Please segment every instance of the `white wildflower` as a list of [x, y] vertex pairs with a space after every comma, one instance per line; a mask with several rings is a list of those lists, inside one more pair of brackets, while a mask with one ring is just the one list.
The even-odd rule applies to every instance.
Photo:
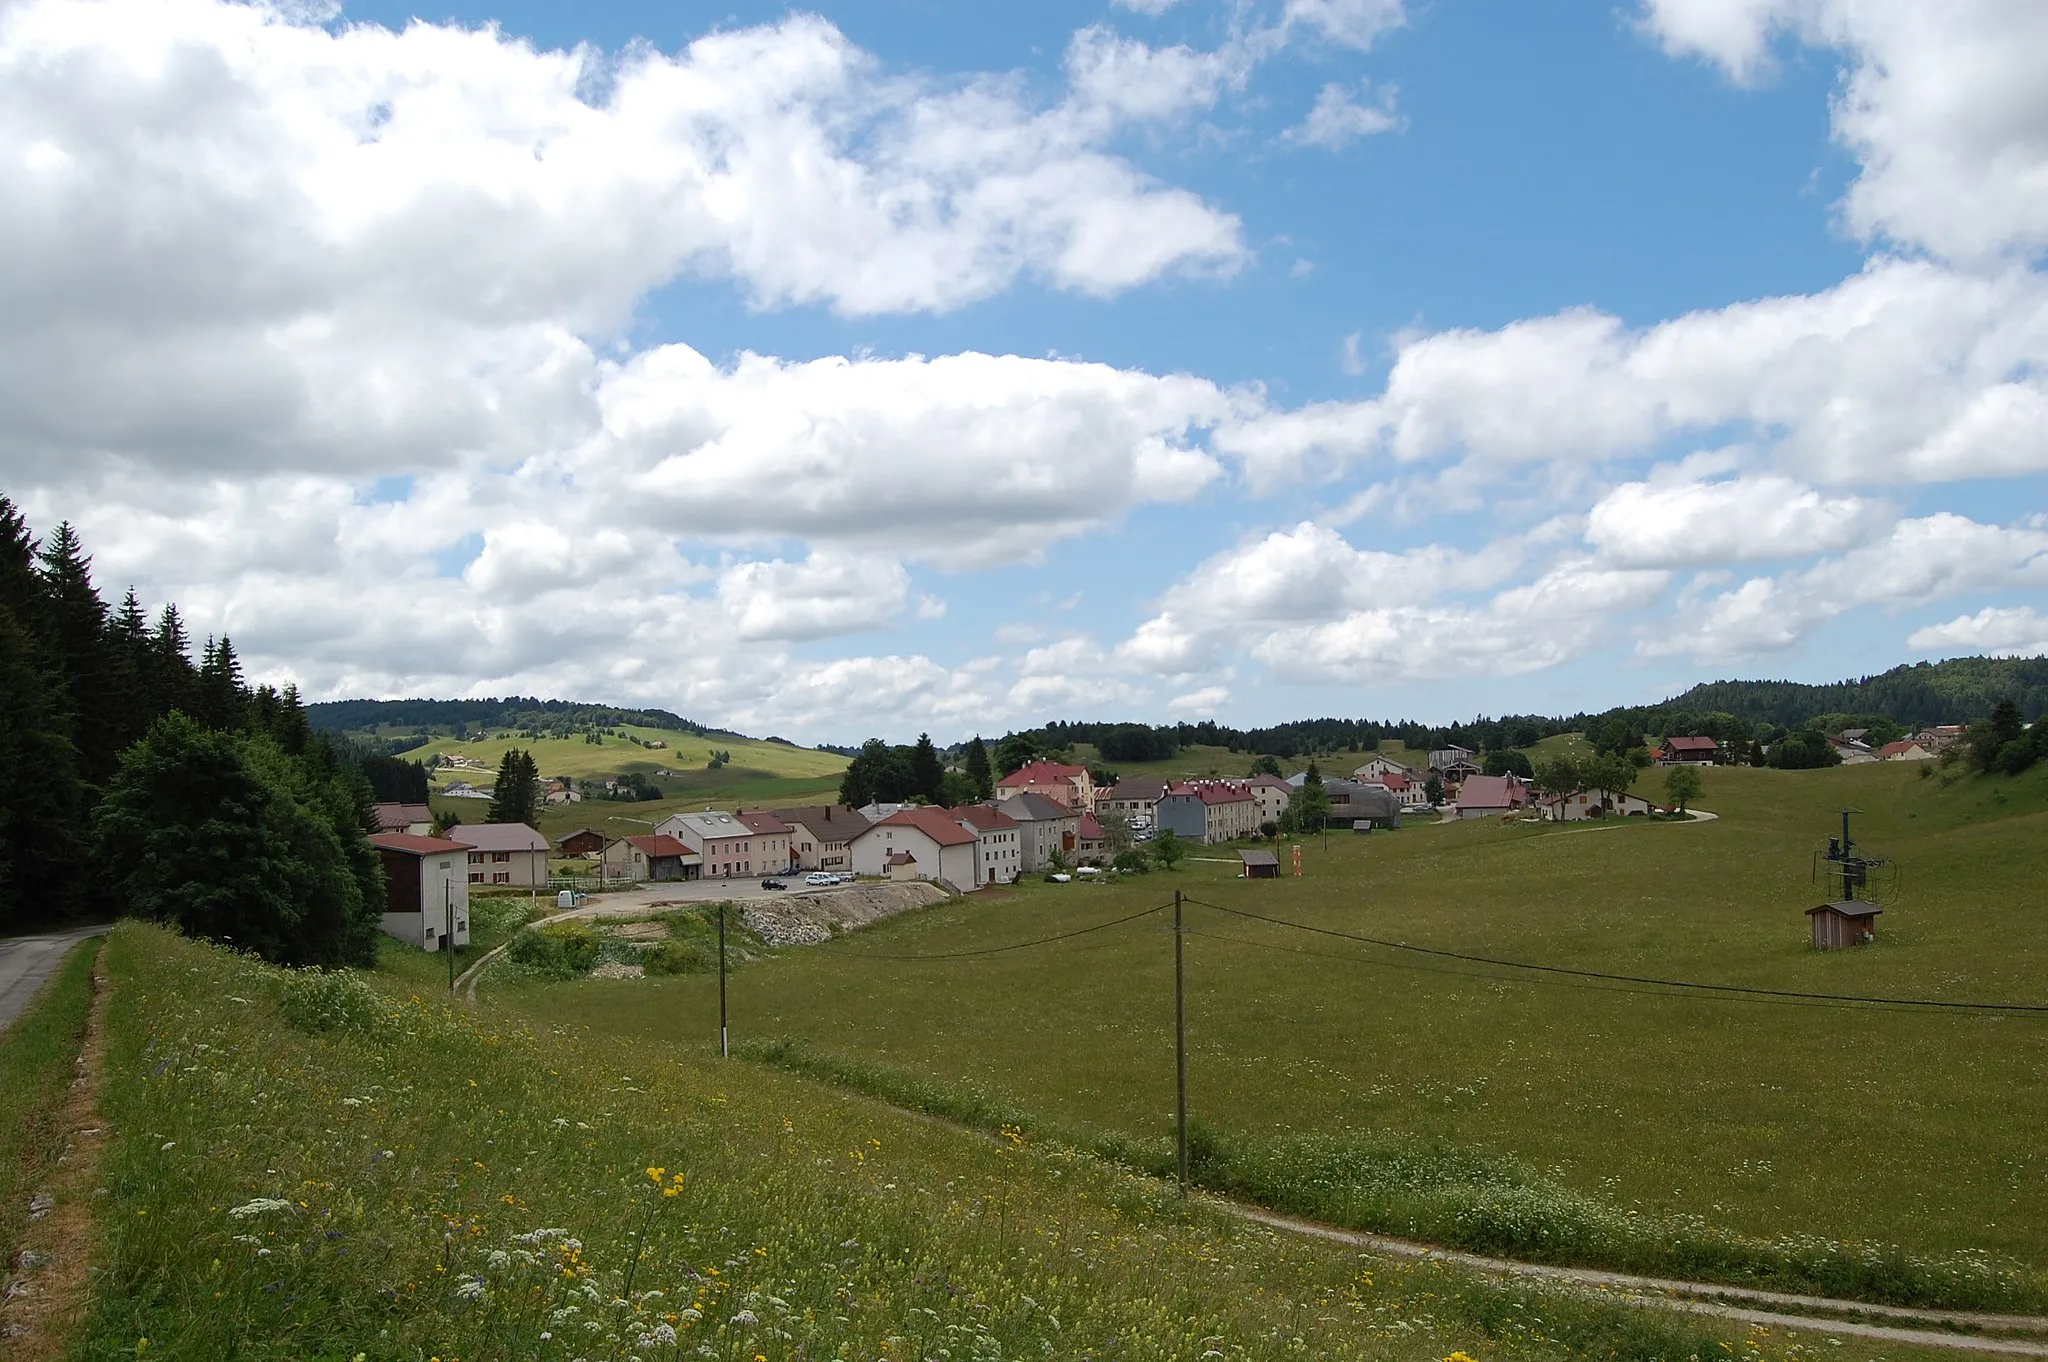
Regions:
[[293, 1204], [285, 1199], [265, 1197], [259, 1197], [241, 1205], [231, 1208], [228, 1213], [231, 1218], [244, 1219], [276, 1211], [289, 1211]]
[[487, 1257], [487, 1266], [494, 1271], [503, 1271], [509, 1268], [512, 1262], [511, 1254], [499, 1248], [491, 1252]]
[[454, 1288], [452, 1293], [457, 1299], [472, 1302], [484, 1299], [488, 1293], [485, 1283], [479, 1278], [473, 1275], [467, 1275], [460, 1279]]
[[672, 1346], [677, 1342], [677, 1337], [674, 1327], [664, 1322], [657, 1325], [649, 1336], [654, 1344], [660, 1346]]
[[743, 1327], [751, 1327], [758, 1324], [758, 1318], [753, 1311], [744, 1309], [731, 1316], [731, 1323]]

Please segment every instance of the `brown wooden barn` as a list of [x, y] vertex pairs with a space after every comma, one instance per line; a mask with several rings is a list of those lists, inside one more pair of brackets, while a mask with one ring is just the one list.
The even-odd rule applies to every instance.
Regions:
[[1239, 854], [1242, 864], [1242, 878], [1278, 878], [1280, 871], [1279, 863], [1276, 855], [1269, 850], [1241, 850]]
[[1872, 904], [1860, 901], [1847, 901], [1822, 905], [1806, 910], [1812, 924], [1812, 946], [1817, 949], [1843, 949], [1875, 940], [1875, 918], [1883, 910]]
[[559, 854], [565, 857], [601, 855], [608, 840], [603, 834], [587, 828], [582, 828], [565, 835], [556, 844]]

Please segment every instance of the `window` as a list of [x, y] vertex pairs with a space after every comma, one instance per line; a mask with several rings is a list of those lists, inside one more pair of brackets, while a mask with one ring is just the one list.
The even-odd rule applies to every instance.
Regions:
[[473, 865], [481, 864], [483, 859], [482, 853], [475, 851], [470, 851], [467, 856], [467, 863]]
[[509, 884], [511, 879], [510, 872], [494, 872], [492, 876], [492, 883], [497, 884]]
[[467, 878], [469, 883], [483, 883], [483, 873], [480, 871], [473, 871], [468, 874]]
[[506, 864], [510, 862], [511, 857], [511, 853], [507, 852], [492, 852], [491, 859], [494, 864]]

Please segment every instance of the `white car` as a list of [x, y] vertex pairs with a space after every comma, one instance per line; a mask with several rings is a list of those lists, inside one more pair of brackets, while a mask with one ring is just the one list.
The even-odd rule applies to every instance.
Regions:
[[836, 885], [839, 881], [837, 876], [831, 873], [819, 871], [810, 873], [806, 876], [805, 883], [812, 886], [831, 885]]

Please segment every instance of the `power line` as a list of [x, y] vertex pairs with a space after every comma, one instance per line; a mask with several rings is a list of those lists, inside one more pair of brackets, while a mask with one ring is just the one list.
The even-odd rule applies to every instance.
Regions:
[[1415, 945], [1352, 933], [1190, 899], [1194, 903], [1231, 915], [1325, 936], [1355, 941], [1374, 946], [1500, 968], [1523, 970], [1611, 982], [1717, 994], [1874, 1006], [2040, 1014], [2048, 1014], [2048, 1004], [1959, 1001], [1818, 993], [1638, 976], [1512, 960]]
[[1691, 1001], [1866, 1011], [1884, 1009], [1871, 1005], [1850, 1009], [1847, 1005], [1800, 998], [1728, 996], [1667, 991], [1653, 988], [1609, 984], [1595, 981], [1577, 982], [1566, 979], [1513, 977], [1424, 964], [1372, 959], [1351, 955], [1188, 928], [1186, 934], [1237, 945], [1375, 968], [1430, 974], [1475, 982], [1528, 987], [1545, 987]]
[[1055, 943], [1132, 922], [1170, 909], [1172, 904], [1164, 904], [1091, 926], [1035, 939], [998, 946], [958, 952], [903, 954], [867, 951], [851, 952], [828, 952], [845, 959], [879, 959], [904, 961], [947, 960], [988, 956]]

